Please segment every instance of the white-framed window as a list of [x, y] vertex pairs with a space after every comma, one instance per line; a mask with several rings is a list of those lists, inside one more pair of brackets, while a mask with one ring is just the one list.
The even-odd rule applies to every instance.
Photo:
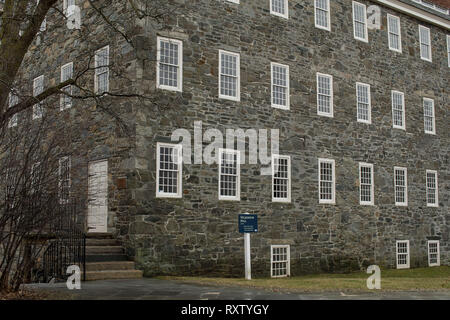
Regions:
[[420, 25], [419, 26], [419, 35], [420, 49], [420, 53], [421, 59], [427, 61], [432, 62], [431, 41], [430, 29], [424, 26]]
[[282, 17], [288, 19], [288, 0], [270, 0], [270, 13], [274, 15]]
[[410, 267], [410, 247], [409, 240], [399, 240], [401, 241], [396, 241], [396, 261], [397, 269], [405, 269]]
[[226, 1], [238, 4], [240, 3], [240, 0], [228, 0]]
[[357, 107], [357, 121], [359, 122], [371, 124], [371, 90], [369, 84], [361, 83], [357, 82], [356, 85]]
[[329, 31], [331, 30], [330, 19], [330, 1], [328, 0], [314, 0], [315, 2], [315, 26], [320, 29], [323, 29]]
[[430, 207], [438, 207], [439, 205], [438, 192], [438, 180], [437, 171], [433, 170], [426, 170], [426, 194], [427, 206]]
[[394, 179], [395, 205], [400, 206], [407, 206], [408, 204], [408, 199], [407, 176], [407, 168], [399, 167], [394, 167]]
[[290, 160], [290, 156], [273, 155], [272, 158], [272, 202], [291, 202], [291, 175]]
[[423, 99], [424, 117], [424, 129], [425, 133], [430, 134], [436, 134], [435, 121], [435, 112], [434, 99], [425, 98]]
[[95, 92], [98, 94], [102, 94], [109, 91], [109, 46], [106, 46], [96, 51], [95, 58]]
[[[9, 98], [9, 108], [11, 108], [18, 104], [19, 101], [18, 96], [12, 93], [10, 93]], [[8, 126], [9, 128], [16, 127], [18, 124], [18, 115], [17, 113], [13, 115], [9, 121]]]
[[156, 189], [156, 197], [181, 198], [182, 196], [182, 145], [178, 144], [158, 143], [157, 144], [157, 166]]
[[393, 124], [393, 128], [402, 129], [402, 130], [406, 130], [405, 119], [405, 107], [404, 94], [403, 92], [395, 91], [393, 90], [391, 95], [392, 99], [392, 106]]
[[[44, 32], [45, 31], [47, 26], [46, 22], [46, 18], [44, 18], [40, 26], [40, 27], [39, 31], [42, 32]], [[40, 0], [37, 0], [37, 2], [36, 9], [39, 4]]]
[[333, 117], [333, 77], [330, 75], [319, 73], [317, 73], [317, 101], [318, 115], [329, 117]]
[[[33, 96], [35, 97], [43, 93], [44, 89], [44, 76], [42, 75], [33, 80]], [[43, 114], [43, 106], [41, 102], [39, 102], [33, 106], [33, 114], [32, 118], [35, 119], [42, 118]]]
[[318, 174], [319, 186], [318, 184], [319, 192], [319, 203], [324, 204], [335, 204], [335, 160], [331, 159], [326, 159], [318, 158], [318, 167], [319, 171]]
[[183, 73], [183, 42], [179, 40], [157, 37], [157, 88], [175, 91], [182, 91]]
[[41, 171], [40, 162], [37, 162], [33, 164], [31, 168], [31, 179], [30, 183], [31, 193], [35, 193], [36, 191], [39, 187], [39, 179], [41, 178], [41, 174], [40, 169]]
[[240, 152], [237, 150], [223, 149], [219, 149], [219, 200], [233, 200], [237, 201], [240, 200]]
[[399, 17], [388, 14], [387, 15], [388, 35], [388, 39], [389, 49], [400, 53], [402, 52], [401, 33], [401, 28], [400, 19]]
[[272, 107], [282, 109], [288, 110], [290, 107], [290, 96], [289, 73], [289, 66], [271, 62], [271, 67], [271, 91]]
[[448, 67], [450, 67], [450, 35], [447, 35], [446, 40], [447, 38], [447, 47], [448, 63]]
[[359, 163], [360, 181], [360, 205], [374, 205], [374, 181], [373, 177], [374, 175], [373, 164], [365, 163]]
[[290, 277], [290, 245], [271, 245], [271, 278], [282, 277]]
[[219, 50], [219, 98], [227, 99], [235, 101], [240, 101], [240, 54]]
[[[60, 110], [62, 111], [64, 110], [72, 107], [72, 97], [68, 96], [69, 95], [72, 95], [72, 86], [70, 85], [60, 89], [63, 91], [67, 93], [68, 95], [63, 94], [61, 95], [60, 100]], [[73, 77], [73, 63], [71, 62], [66, 64], [61, 67], [61, 83], [62, 83], [69, 80]]]
[[63, 12], [66, 16], [70, 16], [72, 15], [74, 10], [74, 6], [76, 5], [75, 0], [64, 0], [63, 3]]
[[430, 267], [436, 266], [440, 266], [440, 245], [439, 240], [430, 240], [427, 242], [428, 252], [428, 263]]
[[70, 157], [63, 157], [59, 159], [59, 193], [60, 203], [63, 204], [68, 203], [70, 198], [70, 184], [71, 186], [70, 172], [71, 164]]
[[353, 20], [354, 38], [356, 39], [364, 42], [368, 42], [368, 35], [367, 20], [366, 5], [353, 1]]

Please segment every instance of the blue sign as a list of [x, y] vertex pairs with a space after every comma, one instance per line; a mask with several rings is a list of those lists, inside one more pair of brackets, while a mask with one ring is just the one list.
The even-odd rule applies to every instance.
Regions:
[[257, 215], [255, 214], [240, 214], [238, 217], [239, 232], [242, 233], [251, 233], [258, 232], [258, 224]]

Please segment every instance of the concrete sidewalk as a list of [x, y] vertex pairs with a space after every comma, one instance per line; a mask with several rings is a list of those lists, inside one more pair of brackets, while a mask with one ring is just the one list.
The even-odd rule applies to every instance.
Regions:
[[274, 292], [266, 290], [237, 287], [228, 287], [206, 286], [185, 283], [181, 282], [146, 278], [141, 279], [121, 280], [110, 280], [83, 282], [81, 290], [68, 290], [65, 283], [49, 284], [32, 284], [26, 286], [35, 289], [53, 291], [64, 298], [79, 300], [350, 300], [355, 299], [362, 300], [450, 300], [450, 290], [444, 291], [390, 292], [351, 293], [337, 292], [304, 293]]

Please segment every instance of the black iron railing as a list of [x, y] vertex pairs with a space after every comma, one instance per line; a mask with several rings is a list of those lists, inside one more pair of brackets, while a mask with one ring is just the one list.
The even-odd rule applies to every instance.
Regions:
[[82, 273], [82, 279], [85, 280], [86, 276], [86, 235], [83, 224], [80, 224], [78, 220], [80, 218], [78, 214], [77, 205], [68, 203], [60, 206], [60, 213], [52, 222], [49, 227], [50, 232], [53, 236], [43, 255], [43, 281], [47, 282], [53, 279], [60, 281], [66, 279], [70, 275], [66, 273], [69, 266], [74, 265], [79, 266]]

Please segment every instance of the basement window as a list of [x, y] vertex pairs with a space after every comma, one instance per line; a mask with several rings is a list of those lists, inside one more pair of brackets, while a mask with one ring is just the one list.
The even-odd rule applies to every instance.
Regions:
[[275, 278], [278, 277], [286, 277], [290, 276], [290, 245], [271, 245], [271, 277]]
[[318, 159], [319, 167], [319, 203], [328, 204], [335, 204], [335, 161], [331, 159]]
[[426, 27], [419, 25], [419, 35], [420, 49], [420, 53], [421, 59], [427, 61], [432, 62], [431, 43], [430, 29]]
[[[67, 93], [68, 95], [63, 94], [61, 95], [60, 102], [60, 110], [62, 111], [64, 110], [72, 107], [72, 97], [68, 96], [69, 95], [72, 95], [72, 86], [70, 85], [60, 89], [63, 91]], [[71, 62], [61, 67], [61, 83], [62, 83], [71, 79], [72, 79], [73, 75], [73, 63]]]
[[402, 52], [401, 35], [401, 33], [400, 18], [389, 14], [387, 14], [388, 36], [389, 49], [400, 53]]
[[357, 106], [357, 121], [360, 122], [370, 124], [371, 122], [371, 98], [370, 85], [362, 83], [356, 83]]
[[360, 179], [360, 205], [374, 205], [374, 194], [373, 171], [373, 164], [363, 163], [359, 163]]
[[409, 244], [409, 240], [402, 240], [400, 241], [396, 241], [396, 259], [397, 269], [403, 269], [410, 268], [410, 256], [409, 249], [410, 245]]
[[333, 79], [331, 75], [317, 73], [317, 101], [318, 115], [323, 116], [329, 117], [333, 117]]
[[182, 145], [161, 143], [157, 143], [157, 166], [156, 189], [156, 197], [178, 198], [182, 197], [181, 191], [182, 185]]
[[402, 92], [396, 91], [392, 91], [392, 104], [393, 124], [393, 128], [402, 129], [402, 130], [406, 130], [405, 121], [405, 110], [404, 93]]
[[291, 202], [291, 187], [290, 176], [291, 172], [290, 165], [290, 156], [272, 155], [272, 169], [273, 173], [272, 180], [272, 202]]
[[223, 149], [219, 149], [219, 200], [240, 200], [240, 155], [239, 151], [233, 150]]
[[182, 71], [183, 69], [182, 65], [183, 45], [182, 41], [158, 37], [157, 54], [157, 88], [175, 91], [182, 91]]
[[[43, 93], [44, 89], [44, 76], [42, 75], [33, 80], [33, 96], [35, 97]], [[43, 109], [42, 102], [39, 102], [33, 106], [33, 117], [32, 115], [33, 120], [35, 119], [42, 118], [43, 114]]]
[[400, 206], [407, 206], [408, 202], [407, 191], [407, 169], [405, 168], [398, 167], [394, 167], [394, 177], [395, 199], [395, 205]]
[[95, 92], [100, 95], [105, 93], [109, 91], [109, 46], [106, 46], [96, 51], [95, 58]]
[[429, 241], [428, 242], [428, 263], [430, 267], [435, 266], [440, 266], [440, 254], [439, 241], [437, 240], [431, 240]]
[[427, 206], [430, 207], [438, 207], [438, 182], [437, 171], [433, 170], [426, 170], [426, 192]]
[[270, 0], [270, 13], [274, 15], [282, 17], [288, 19], [288, 0]]
[[240, 101], [240, 58], [239, 54], [225, 51], [219, 49], [219, 98], [221, 98], [236, 101]]
[[353, 20], [354, 38], [361, 41], [366, 42], [368, 42], [368, 35], [367, 20], [366, 5], [353, 1]]
[[329, 31], [331, 30], [330, 25], [330, 5], [329, 0], [315, 0], [315, 26], [320, 29], [323, 29]]
[[282, 109], [288, 110], [289, 108], [290, 93], [289, 86], [289, 66], [283, 65], [276, 63], [271, 63], [272, 77], [272, 88], [271, 92], [272, 98], [272, 107]]
[[423, 99], [424, 115], [424, 129], [425, 133], [430, 134], [434, 134], [436, 133], [435, 124], [435, 114], [434, 99], [425, 98]]

